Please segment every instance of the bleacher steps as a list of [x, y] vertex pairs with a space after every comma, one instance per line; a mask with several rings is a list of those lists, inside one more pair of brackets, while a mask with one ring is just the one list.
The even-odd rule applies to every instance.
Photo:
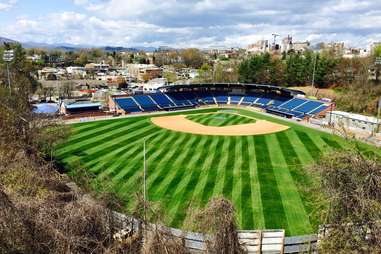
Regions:
[[214, 102], [214, 103], [218, 105], [216, 98], [213, 96], [212, 95]]
[[316, 111], [316, 110], [325, 106], [327, 105], [324, 104], [320, 105], [320, 106], [315, 108], [312, 110], [306, 113], [309, 114], [314, 111]]
[[227, 104], [230, 105], [231, 103], [231, 97], [229, 95], [228, 98]]
[[150, 100], [160, 109], [164, 109], [152, 98], [149, 94], [147, 95]]
[[301, 107], [309, 102], [310, 102], [310, 100], [306, 100], [306, 101], [298, 106], [295, 107], [290, 110], [292, 111], [296, 110], [297, 111], [296, 109], [300, 107]]
[[162, 93], [174, 104], [172, 105], [178, 106], [166, 93]]
[[238, 103], [238, 105], [242, 105], [241, 104], [243, 101], [245, 97], [243, 95], [242, 97]]
[[142, 108], [142, 107], [135, 99], [132, 95], [130, 98], [134, 101], [142, 112], [146, 111]]

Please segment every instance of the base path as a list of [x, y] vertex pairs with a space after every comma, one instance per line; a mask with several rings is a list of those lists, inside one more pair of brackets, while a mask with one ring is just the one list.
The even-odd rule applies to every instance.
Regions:
[[151, 118], [152, 123], [162, 128], [168, 129], [174, 131], [203, 135], [224, 136], [244, 136], [261, 135], [274, 133], [284, 131], [290, 128], [284, 125], [278, 124], [264, 120], [258, 120], [254, 123], [219, 127], [213, 126], [209, 126], [203, 125], [187, 119], [185, 115], [176, 115], [174, 116], [169, 116], [155, 117]]

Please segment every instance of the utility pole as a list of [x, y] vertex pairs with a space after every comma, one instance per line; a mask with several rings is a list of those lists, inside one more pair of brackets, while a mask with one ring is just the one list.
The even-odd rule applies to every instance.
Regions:
[[13, 61], [14, 57], [14, 51], [12, 50], [5, 50], [3, 55], [3, 59], [6, 63], [7, 69], [8, 85], [8, 87], [11, 95], [12, 90], [11, 87], [10, 73], [9, 68], [9, 63]]

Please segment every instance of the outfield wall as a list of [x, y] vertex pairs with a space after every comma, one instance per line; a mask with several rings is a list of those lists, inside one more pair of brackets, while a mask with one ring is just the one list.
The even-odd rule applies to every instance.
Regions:
[[[279, 253], [292, 254], [308, 252], [306, 253], [317, 253], [317, 235], [307, 235], [301, 236], [285, 237], [285, 231], [281, 229], [279, 230], [242, 230], [238, 231], [238, 237], [240, 242], [249, 254], [253, 253], [270, 253], [274, 254]], [[165, 233], [178, 240], [192, 253], [204, 253], [207, 249], [207, 242], [210, 236], [199, 233], [183, 231], [179, 229], [171, 228], [159, 225], [151, 224], [145, 225], [147, 232], [151, 232], [158, 230]], [[121, 239], [131, 236], [139, 230], [142, 224], [136, 219], [120, 213], [114, 212], [116, 219], [116, 223], [119, 227], [120, 232], [114, 235]]]

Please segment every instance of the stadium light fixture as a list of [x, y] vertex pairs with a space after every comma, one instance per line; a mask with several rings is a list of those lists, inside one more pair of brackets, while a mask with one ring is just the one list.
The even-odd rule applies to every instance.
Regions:
[[8, 85], [10, 93], [11, 93], [11, 83], [10, 78], [9, 63], [13, 61], [14, 57], [14, 51], [12, 50], [5, 50], [3, 54], [3, 58], [4, 62], [6, 62], [7, 69]]

